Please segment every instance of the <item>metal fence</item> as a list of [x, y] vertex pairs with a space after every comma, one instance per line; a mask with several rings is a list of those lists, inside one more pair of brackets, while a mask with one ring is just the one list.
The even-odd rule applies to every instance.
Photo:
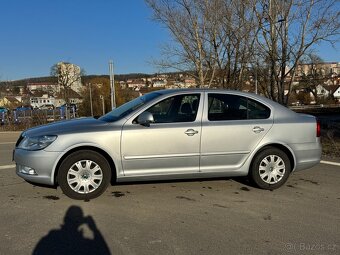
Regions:
[[0, 124], [2, 130], [19, 130], [26, 129], [31, 127], [45, 124], [60, 120], [70, 119], [78, 117], [76, 112], [74, 108], [61, 108], [57, 109], [47, 109], [41, 110], [43, 109], [23, 110], [14, 110], [0, 113]]

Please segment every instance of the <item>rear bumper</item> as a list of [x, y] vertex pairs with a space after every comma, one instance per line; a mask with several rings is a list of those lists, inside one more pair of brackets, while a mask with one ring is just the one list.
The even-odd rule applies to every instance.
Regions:
[[295, 166], [294, 171], [298, 171], [310, 168], [320, 163], [322, 151], [320, 140], [319, 138], [318, 141], [314, 143], [290, 144], [292, 145], [290, 145], [295, 154]]

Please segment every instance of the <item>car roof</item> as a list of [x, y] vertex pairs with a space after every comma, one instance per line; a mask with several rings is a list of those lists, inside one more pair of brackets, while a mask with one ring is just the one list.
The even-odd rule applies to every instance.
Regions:
[[192, 88], [188, 89], [167, 89], [155, 91], [153, 92], [159, 93], [164, 95], [168, 94], [187, 93], [203, 92], [218, 93], [227, 93], [249, 97], [263, 101], [270, 104], [274, 103], [278, 104], [273, 101], [263, 96], [254, 93], [235, 90], [220, 89], [206, 88]]

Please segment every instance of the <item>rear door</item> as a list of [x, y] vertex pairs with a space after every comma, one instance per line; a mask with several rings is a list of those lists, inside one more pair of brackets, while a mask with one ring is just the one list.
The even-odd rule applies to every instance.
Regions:
[[200, 171], [204, 172], [215, 171], [233, 171], [238, 169], [243, 164], [250, 153], [251, 153], [273, 125], [273, 119], [271, 111], [269, 107], [261, 103], [249, 98], [235, 94], [221, 93], [207, 93], [205, 104], [205, 109], [202, 121], [202, 131]]

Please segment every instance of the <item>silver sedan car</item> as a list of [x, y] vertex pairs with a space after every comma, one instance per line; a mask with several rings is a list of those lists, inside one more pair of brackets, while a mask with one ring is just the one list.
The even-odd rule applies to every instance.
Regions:
[[92, 118], [83, 118], [59, 122], [26, 130], [17, 141], [14, 156], [17, 174], [24, 179], [31, 182], [50, 185], [59, 185], [66, 195], [75, 199], [92, 199], [103, 193], [112, 180], [119, 182], [129, 181], [219, 177], [247, 176], [260, 188], [273, 190], [283, 185], [292, 172], [309, 168], [319, 163], [321, 154], [320, 135], [320, 125], [313, 116], [298, 114], [266, 98], [254, 94], [235, 91], [196, 89], [186, 90], [165, 90], [153, 92], [135, 99], [117, 108], [98, 119]]

